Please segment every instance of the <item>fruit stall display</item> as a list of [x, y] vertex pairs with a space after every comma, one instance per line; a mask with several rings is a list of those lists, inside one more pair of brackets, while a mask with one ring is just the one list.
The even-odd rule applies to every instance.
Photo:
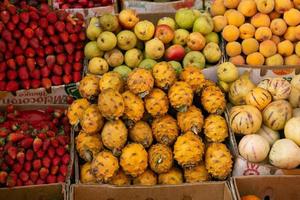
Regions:
[[211, 5], [210, 9], [214, 22], [216, 28], [221, 32], [223, 37], [226, 42], [226, 53], [230, 61], [238, 65], [248, 65], [252, 66], [259, 65], [275, 66], [286, 65], [300, 65], [300, 17], [300, 0], [247, 0], [243, 1], [237, 0], [215, 0]]
[[[270, 164], [280, 169], [292, 169], [297, 168], [300, 164], [300, 155], [299, 140], [300, 136], [299, 105], [300, 89], [299, 85], [300, 75], [296, 75], [290, 80], [281, 77], [266, 78], [255, 84], [250, 78], [250, 74], [247, 70], [239, 76], [238, 70], [230, 63], [222, 63], [218, 69], [218, 77], [223, 86], [227, 84], [228, 93], [228, 99], [233, 106], [229, 109], [229, 125], [231, 130], [235, 133], [238, 144], [238, 151], [240, 155], [249, 162], [263, 164]], [[222, 73], [226, 67], [225, 73]]]
[[5, 1], [0, 4], [1, 13], [0, 14], [0, 31], [1, 35], [0, 44], [0, 90], [5, 91], [14, 92], [21, 89], [34, 89], [42, 87], [47, 89], [51, 87], [80, 81], [83, 65], [83, 60], [84, 56], [83, 52], [85, 37], [85, 31], [83, 27], [84, 21], [83, 16], [79, 14], [75, 15], [71, 15], [62, 10], [58, 11], [53, 10], [46, 4], [42, 4], [38, 9], [25, 3], [16, 6]]
[[[207, 61], [215, 63], [220, 59], [221, 54], [217, 41], [205, 42], [219, 37], [206, 37], [212, 34], [212, 27], [201, 35], [203, 23], [212, 22], [210, 17], [206, 13], [196, 17], [193, 10], [187, 9], [176, 12], [175, 19], [166, 17], [159, 20], [155, 30], [155, 25], [147, 20], [142, 20], [131, 10], [124, 10], [117, 16], [108, 14], [92, 18], [87, 29], [87, 37], [92, 40], [85, 45], [85, 55], [88, 60], [87, 75], [79, 82], [79, 92], [83, 98], [74, 101], [70, 106], [67, 114], [71, 125], [80, 125], [80, 131], [75, 140], [77, 153], [81, 159], [80, 176], [81, 183], [108, 183], [116, 185], [128, 185], [132, 183], [137, 185], [180, 184], [184, 182], [195, 182], [213, 180], [224, 180], [230, 175], [232, 167], [232, 155], [224, 142], [228, 135], [228, 130], [225, 118], [222, 115], [226, 107], [225, 95], [215, 83], [205, 78], [201, 71]], [[181, 23], [181, 18], [187, 16], [194, 18], [187, 23]], [[185, 55], [185, 45], [192, 50]], [[174, 31], [176, 22], [180, 28]], [[120, 29], [119, 23], [127, 29]], [[116, 37], [114, 31], [119, 31]], [[184, 65], [182, 70], [180, 61]], [[142, 51], [144, 49], [145, 59]], [[189, 33], [189, 29], [194, 31]], [[166, 48], [167, 43], [170, 47]]]
[[22, 108], [16, 108], [12, 105], [8, 105], [5, 109], [2, 105], [0, 128], [0, 187], [9, 187], [31, 185], [36, 185], [54, 183], [64, 183], [70, 180], [72, 164], [70, 153], [70, 131], [71, 127], [65, 113], [65, 109], [57, 107], [35, 107], [25, 106]]
[[105, 6], [111, 5], [113, 4], [113, 0], [53, 0], [53, 4], [57, 4], [59, 9], [63, 9], [78, 8], [91, 8]]

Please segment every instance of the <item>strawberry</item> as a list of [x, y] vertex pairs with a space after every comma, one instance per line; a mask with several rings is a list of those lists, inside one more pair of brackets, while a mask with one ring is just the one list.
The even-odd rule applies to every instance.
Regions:
[[16, 6], [15, 6], [11, 4], [7, 5], [7, 8], [6, 8], [11, 15], [15, 15], [17, 11], [17, 10]]
[[61, 146], [60, 145], [57, 149], [56, 147], [56, 154], [60, 156], [63, 156], [65, 153], [66, 152], [65, 147]]
[[23, 139], [20, 143], [20, 146], [26, 149], [30, 148], [31, 147], [33, 142], [33, 138], [27, 138]]
[[49, 176], [48, 174], [46, 181], [48, 184], [52, 183], [56, 183], [56, 176], [50, 174]]
[[[83, 32], [81, 31], [78, 36], [81, 41], [85, 41], [86, 39], [86, 37], [85, 32]], [[81, 28], [79, 25], [79, 30], [81, 30]], [[78, 26], [77, 25], [77, 27], [78, 27]]]
[[13, 41], [7, 44], [7, 49], [11, 52], [13, 52], [17, 44], [15, 40], [13, 40]]
[[15, 173], [19, 174], [22, 170], [22, 165], [19, 163], [15, 163], [12, 168]]
[[56, 166], [60, 165], [61, 159], [60, 157], [56, 156], [52, 159], [52, 165]]
[[51, 67], [52, 65], [53, 67], [56, 61], [56, 57], [53, 55], [48, 55], [46, 58], [47, 67], [48, 66], [50, 66]]
[[61, 160], [64, 165], [68, 165], [70, 161], [70, 156], [67, 152], [66, 154], [64, 154]]
[[55, 154], [55, 150], [54, 147], [52, 147], [52, 146], [48, 148], [47, 154], [50, 158], [54, 158]]
[[42, 133], [38, 133], [37, 136], [38, 138], [42, 140], [46, 140], [47, 137], [45, 133], [41, 132]]
[[32, 11], [29, 12], [30, 20], [32, 21], [36, 21], [40, 19], [38, 12]]
[[67, 43], [69, 40], [69, 34], [66, 32], [61, 32], [59, 35], [60, 41], [64, 42], [62, 43]]
[[37, 53], [41, 54], [38, 56], [41, 56], [36, 58], [36, 62], [39, 67], [44, 67], [46, 63], [46, 62], [44, 58], [44, 54], [43, 56], [44, 53], [42, 48], [39, 48], [37, 51]]
[[26, 61], [27, 66], [30, 72], [34, 70], [35, 68], [36, 63], [34, 58], [27, 58]]
[[23, 139], [24, 137], [25, 139], [25, 135], [21, 132], [12, 132], [14, 133], [10, 133], [7, 138], [7, 141], [16, 142], [17, 142]]
[[23, 34], [19, 31], [21, 30], [15, 29], [13, 32], [13, 37], [17, 39], [19, 39], [22, 35]]
[[0, 171], [0, 184], [5, 184], [7, 179], [8, 173], [5, 171]]
[[24, 182], [24, 185], [29, 186], [29, 185], [33, 185], [34, 183], [30, 180], [26, 180], [28, 181]]
[[20, 20], [24, 23], [27, 24], [29, 21], [29, 17], [30, 17], [28, 12], [22, 12], [18, 15], [20, 16]]
[[39, 27], [35, 30], [35, 34], [38, 39], [41, 40], [43, 39], [45, 33], [43, 29], [40, 27]]
[[26, 30], [24, 29], [27, 28], [27, 24], [26, 24], [22, 22], [21, 21], [18, 25], [18, 29], [22, 31]]
[[19, 175], [19, 178], [24, 182], [25, 182], [29, 179], [29, 175], [28, 174], [26, 171], [22, 171]]
[[44, 180], [47, 176], [49, 174], [49, 170], [47, 168], [43, 167], [39, 170], [39, 172], [40, 178]]
[[5, 154], [4, 159], [7, 165], [12, 166], [14, 164], [14, 160], [8, 155], [6, 155]]
[[39, 42], [38, 38], [34, 38], [36, 37], [33, 38], [32, 37], [30, 41], [29, 39], [29, 43], [31, 47], [35, 49], [39, 48], [40, 45]]
[[7, 67], [6, 62], [0, 62], [0, 72], [5, 72]]
[[32, 79], [30, 83], [31, 87], [31, 88], [36, 89], [40, 87], [41, 83], [39, 79], [33, 79], [33, 81]]
[[15, 57], [17, 58], [15, 60], [17, 65], [20, 66], [24, 65], [25, 63], [25, 57], [23, 55], [19, 55]]
[[16, 26], [13, 22], [8, 22], [6, 26], [9, 31], [11, 31], [15, 30]]
[[47, 28], [47, 32], [49, 36], [53, 36], [55, 33], [55, 29], [53, 25], [49, 25]]
[[59, 171], [61, 175], [66, 176], [68, 172], [68, 168], [67, 165], [61, 165], [59, 169]]
[[6, 183], [7, 188], [8, 187], [12, 187], [16, 186], [17, 182], [16, 184], [17, 178], [15, 177], [10, 176], [12, 175], [8, 175]]
[[51, 143], [49, 139], [45, 139], [43, 142], [43, 148], [42, 146], [43, 151], [46, 151], [50, 145]]
[[78, 42], [78, 35], [76, 34], [71, 34], [69, 37], [70, 41], [74, 43]]
[[0, 169], [4, 171], [8, 171], [9, 169], [8, 165], [6, 164], [8, 163], [2, 162], [0, 165]]
[[68, 15], [68, 13], [63, 10], [58, 10], [56, 13], [59, 20], [61, 21], [65, 21]]
[[59, 32], [63, 32], [65, 29], [65, 23], [62, 21], [57, 21], [54, 26], [55, 26], [56, 30]]
[[53, 46], [47, 45], [49, 46], [46, 46], [44, 51], [46, 55], [50, 55], [53, 54], [54, 50]]
[[39, 24], [41, 28], [46, 29], [48, 26], [48, 22], [46, 18], [40, 18], [39, 20]]
[[33, 142], [33, 151], [36, 152], [42, 147], [43, 143], [43, 142], [40, 138], [36, 137]]
[[66, 62], [63, 66], [63, 70], [66, 75], [71, 75], [72, 69], [72, 68], [71, 64], [67, 63]]
[[51, 164], [51, 159], [48, 157], [44, 157], [42, 160], [42, 165], [47, 168], [49, 168]]
[[23, 184], [22, 180], [18, 179], [17, 178], [16, 185], [17, 186], [23, 186]]
[[48, 13], [46, 17], [48, 21], [49, 22], [53, 24], [56, 22], [58, 21], [56, 20], [58, 20], [55, 12], [53, 11], [52, 11]]
[[24, 152], [18, 152], [17, 155], [17, 159], [20, 164], [23, 165], [25, 161], [25, 156]]
[[45, 3], [42, 3], [40, 6], [40, 13], [42, 16], [46, 16], [50, 11], [49, 5]]
[[47, 67], [43, 67], [42, 69], [41, 67], [40, 73], [41, 71], [41, 76], [44, 78], [50, 77], [49, 76], [51, 72], [50, 69]]
[[51, 80], [48, 78], [43, 78], [42, 81], [41, 85], [42, 83], [42, 87], [46, 88], [47, 89], [51, 88], [52, 84]]
[[30, 172], [31, 170], [31, 166], [32, 166], [30, 161], [26, 161], [24, 164], [23, 168], [26, 172]]
[[48, 130], [46, 134], [47, 134], [48, 137], [55, 137], [56, 133], [54, 131]]
[[46, 36], [45, 35], [41, 41], [41, 44], [44, 46], [46, 46], [50, 44], [50, 39]]
[[17, 72], [13, 70], [8, 70], [7, 72], [7, 76], [9, 80], [15, 80], [17, 77]]
[[58, 85], [62, 85], [62, 78], [59, 76], [53, 75], [55, 76], [52, 76], [51, 80], [53, 84], [53, 85], [57, 86]]
[[57, 174], [59, 170], [59, 166], [51, 166], [50, 170], [50, 174], [55, 175]]
[[29, 149], [26, 151], [26, 155], [25, 156], [27, 161], [29, 161], [33, 160], [34, 154], [33, 150]]
[[5, 28], [2, 32], [2, 34], [1, 34], [3, 39], [7, 41], [8, 42], [12, 42], [12, 35], [10, 31], [6, 29]]
[[39, 178], [38, 178], [36, 182], [37, 185], [41, 184], [45, 184], [45, 181]]
[[42, 163], [40, 159], [35, 159], [34, 161], [33, 159], [32, 166], [34, 170], [35, 171], [39, 171], [42, 166]]
[[66, 180], [65, 176], [59, 175], [57, 177], [57, 181], [58, 183], [65, 182], [65, 178]]
[[6, 82], [4, 81], [0, 81], [0, 91], [4, 91], [6, 87]]
[[75, 54], [75, 59], [74, 57], [75, 61], [76, 62], [81, 62], [84, 57], [84, 55], [82, 51], [76, 51]]
[[[7, 128], [3, 127], [1, 127], [0, 130], [0, 137], [3, 137], [4, 138], [8, 135], [9, 131]], [[8, 139], [8, 141], [9, 141], [9, 140]]]
[[64, 46], [66, 51], [69, 55], [73, 53], [74, 51], [74, 44], [69, 42], [70, 43], [66, 43]]
[[50, 37], [50, 40], [52, 44], [57, 45], [59, 44], [59, 36], [55, 35], [54, 35]]
[[66, 84], [70, 84], [72, 81], [72, 75], [64, 75], [63, 78], [63, 83]]
[[24, 80], [20, 82], [22, 83], [21, 84], [22, 88], [27, 90], [30, 89], [30, 84], [31, 86], [30, 80]]
[[1, 11], [0, 16], [1, 21], [5, 24], [7, 24], [10, 20], [10, 13], [8, 11], [4, 10], [5, 11]]
[[38, 180], [39, 174], [38, 172], [32, 171], [31, 171], [29, 175], [31, 181], [34, 183]]
[[33, 30], [35, 30], [38, 26], [37, 22], [35, 21], [30, 21], [29, 27]]
[[16, 70], [16, 65], [15, 60], [11, 58], [12, 59], [8, 59], [6, 63], [7, 63], [7, 66], [11, 69]]
[[34, 69], [34, 70], [30, 72], [30, 74], [31, 78], [36, 79], [40, 79], [40, 70], [38, 69]]
[[6, 75], [5, 72], [0, 72], [0, 81], [4, 81], [6, 79]]
[[34, 57], [36, 52], [35, 51], [33, 48], [29, 47], [27, 47], [25, 51], [25, 55], [28, 59], [29, 56], [29, 58], [33, 58]]
[[7, 60], [12, 58], [13, 56], [12, 52], [10, 51], [6, 51], [4, 55], [5, 59], [7, 59]]
[[58, 148], [59, 146], [59, 142], [56, 138], [52, 138], [50, 141], [52, 146], [55, 148]]
[[75, 26], [73, 26], [73, 24], [71, 22], [67, 22], [66, 25], [66, 31], [69, 33], [75, 33], [74, 28], [75, 30]]
[[20, 129], [19, 123], [15, 122], [14, 121], [11, 125], [11, 129], [14, 131], [16, 131]]
[[26, 28], [24, 31], [25, 38], [26, 36], [29, 40], [30, 39], [34, 36], [34, 32], [33, 29], [29, 28]]
[[71, 55], [67, 55], [67, 60], [69, 63], [73, 63], [74, 59], [74, 55], [72, 53]]
[[[64, 65], [65, 64], [67, 59], [65, 55], [63, 54], [58, 54], [56, 58], [57, 59], [56, 62], [60, 65]], [[56, 75], [60, 75], [62, 74], [58, 74]]]
[[59, 44], [60, 45], [56, 45], [54, 48], [54, 49], [57, 54], [62, 53], [63, 53], [64, 49], [63, 45]]
[[81, 79], [81, 72], [76, 72], [78, 71], [74, 72], [73, 73], [73, 82], [79, 82]]
[[13, 81], [9, 81], [6, 86], [6, 89], [5, 90], [9, 92], [14, 92], [18, 90], [19, 88], [19, 84], [17, 82]]
[[18, 151], [16, 147], [12, 146], [8, 148], [7, 152], [11, 159], [12, 157], [13, 160], [16, 159], [17, 155], [17, 151]]
[[5, 52], [7, 48], [6, 42], [3, 41], [5, 40], [0, 40], [0, 50], [1, 52]]
[[39, 158], [43, 158], [45, 154], [45, 151], [39, 150], [40, 151], [36, 152], [36, 156]]

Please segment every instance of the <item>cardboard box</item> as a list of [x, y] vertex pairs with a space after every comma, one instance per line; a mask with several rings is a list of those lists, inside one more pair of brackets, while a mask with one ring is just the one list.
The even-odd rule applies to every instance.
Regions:
[[70, 83], [72, 84], [57, 86], [52, 86], [50, 90], [46, 90], [45, 88], [32, 89], [26, 90], [18, 90], [17, 92], [11, 93], [13, 92], [0, 91], [0, 105], [3, 104], [27, 105], [29, 104], [32, 105], [38, 105], [59, 104], [67, 104], [67, 97], [70, 96], [76, 99], [80, 97], [80, 95], [78, 89], [78, 84], [80, 83]]
[[279, 200], [295, 200], [300, 199], [300, 194], [299, 190], [300, 186], [300, 178], [297, 176], [253, 176], [249, 177], [238, 177], [233, 179], [232, 181], [234, 189], [237, 199], [240, 200], [242, 195], [257, 195], [260, 199]]
[[181, 8], [189, 8], [200, 9], [200, 10], [204, 9], [204, 1], [202, 0], [181, 0], [177, 1], [161, 2], [143, 1], [139, 0], [120, 0], [121, 8], [122, 9], [127, 9], [127, 8], [136, 10], [139, 13], [153, 13], [170, 12], [174, 13], [177, 10]]
[[27, 186], [8, 188], [0, 188], [0, 199], [3, 200], [67, 200], [67, 189], [66, 184], [62, 184], [56, 183], [57, 184], [37, 185]]
[[70, 200], [155, 200], [200, 200], [230, 200], [233, 198], [229, 187], [226, 182], [203, 182], [205, 183], [192, 184], [174, 185], [170, 185], [162, 186], [164, 185], [144, 187], [140, 186], [118, 187], [107, 185], [81, 185], [75, 184], [71, 186], [70, 193]]

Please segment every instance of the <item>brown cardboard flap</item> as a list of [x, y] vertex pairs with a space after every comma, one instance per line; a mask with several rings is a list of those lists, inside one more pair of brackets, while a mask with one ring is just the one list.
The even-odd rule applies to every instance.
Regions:
[[72, 185], [70, 195], [71, 199], [76, 200], [200, 200], [232, 200], [232, 195], [228, 186], [225, 182], [208, 182], [206, 183], [190, 184], [176, 185], [172, 186], [172, 185], [165, 186], [161, 185], [145, 187], [139, 186], [121, 187], [117, 187], [109, 185]]
[[297, 176], [251, 176], [249, 177], [242, 177], [234, 178], [233, 180], [238, 199], [239, 199], [244, 195], [255, 195], [262, 199], [269, 197], [269, 200], [300, 200], [300, 178]]
[[67, 200], [66, 191], [66, 185], [64, 184], [48, 184], [46, 185], [42, 185], [26, 186], [10, 188], [0, 188], [0, 199], [3, 200]]

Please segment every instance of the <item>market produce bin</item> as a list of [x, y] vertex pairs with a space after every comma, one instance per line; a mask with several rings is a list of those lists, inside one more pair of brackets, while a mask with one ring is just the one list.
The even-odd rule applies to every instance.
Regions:
[[206, 200], [229, 200], [233, 199], [229, 186], [226, 182], [208, 182], [204, 183], [190, 184], [176, 185], [156, 186], [144, 187], [140, 186], [120, 187], [113, 186], [107, 185], [89, 185], [75, 184], [71, 185], [70, 194], [70, 199], [73, 200], [134, 200], [171, 200], [199, 200], [197, 199]]
[[299, 190], [300, 186], [300, 180], [298, 176], [252, 176], [250, 177], [236, 177], [232, 179], [233, 188], [236, 193], [237, 199], [240, 200], [242, 196], [247, 195], [255, 195], [261, 199], [278, 200], [293, 200], [300, 199], [300, 194]]

